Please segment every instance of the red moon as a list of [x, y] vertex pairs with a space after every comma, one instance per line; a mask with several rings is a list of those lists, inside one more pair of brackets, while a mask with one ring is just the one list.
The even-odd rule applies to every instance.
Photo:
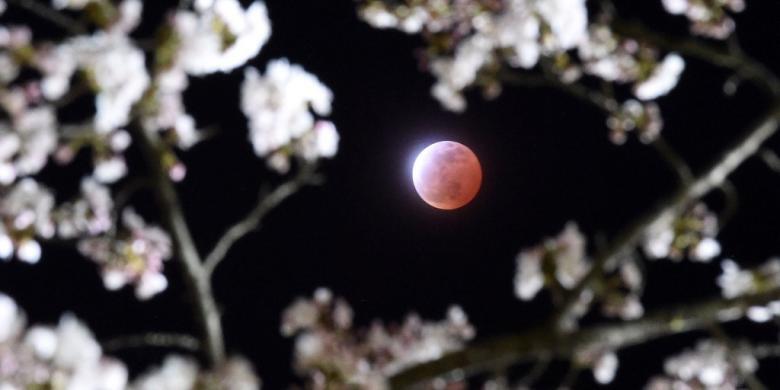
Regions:
[[428, 204], [439, 209], [450, 210], [459, 208], [469, 203], [476, 195], [480, 188], [482, 180], [482, 172], [480, 163], [475, 154], [467, 146], [451, 141], [441, 141], [426, 147], [417, 157], [414, 163], [412, 173], [414, 186], [420, 197]]

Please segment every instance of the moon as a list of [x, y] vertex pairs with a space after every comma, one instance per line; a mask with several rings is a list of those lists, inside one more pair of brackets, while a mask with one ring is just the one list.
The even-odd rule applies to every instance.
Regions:
[[482, 177], [481, 166], [477, 157], [472, 150], [462, 144], [452, 141], [441, 141], [427, 146], [417, 157], [412, 168], [412, 176], [414, 187], [421, 198], [429, 205], [442, 210], [453, 210], [464, 206], [473, 200], [481, 187]]

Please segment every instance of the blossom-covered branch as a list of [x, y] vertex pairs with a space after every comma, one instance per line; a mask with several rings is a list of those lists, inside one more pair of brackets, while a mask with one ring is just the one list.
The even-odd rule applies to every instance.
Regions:
[[616, 257], [628, 250], [650, 229], [655, 225], [667, 223], [669, 219], [673, 219], [688, 202], [700, 198], [723, 183], [726, 178], [748, 158], [755, 154], [763, 143], [776, 132], [780, 118], [780, 103], [773, 106], [753, 127], [749, 129], [729, 148], [717, 159], [691, 182], [683, 186], [668, 198], [660, 202], [652, 211], [638, 219], [631, 225], [623, 229], [619, 235], [612, 240], [608, 247], [596, 256], [592, 267], [589, 271], [571, 291], [565, 300], [555, 322], [560, 323], [568, 318], [572, 309], [584, 291], [601, 276], [605, 266]]
[[592, 348], [615, 350], [648, 342], [658, 338], [705, 328], [713, 323], [726, 322], [739, 318], [750, 307], [766, 304], [780, 299], [780, 287], [769, 291], [747, 295], [729, 299], [716, 298], [694, 303], [690, 303], [652, 312], [640, 319], [620, 323], [599, 325], [584, 328], [574, 333], [563, 335], [550, 331], [546, 326], [508, 336], [499, 337], [469, 346], [461, 350], [447, 354], [439, 359], [407, 369], [389, 378], [393, 388], [407, 388], [417, 383], [441, 376], [457, 369], [469, 374], [497, 367], [507, 367], [514, 364], [533, 360], [546, 353], [565, 359], [571, 359], [576, 352]]

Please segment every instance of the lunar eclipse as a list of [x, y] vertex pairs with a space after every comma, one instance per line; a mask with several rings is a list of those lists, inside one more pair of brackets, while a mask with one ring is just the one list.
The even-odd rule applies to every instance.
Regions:
[[482, 170], [478, 159], [471, 149], [462, 144], [452, 141], [441, 141], [428, 146], [418, 155], [414, 163], [412, 171], [413, 184], [420, 197], [429, 205], [441, 210], [451, 210], [460, 208], [471, 202], [479, 191], [482, 180]]

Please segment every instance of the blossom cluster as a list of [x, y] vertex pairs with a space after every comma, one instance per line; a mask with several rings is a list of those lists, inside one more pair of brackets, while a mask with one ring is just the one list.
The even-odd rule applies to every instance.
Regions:
[[[530, 0], [453, 2], [436, 0], [390, 2], [379, 0], [365, 0], [360, 16], [376, 28], [395, 28], [410, 34], [421, 33], [428, 43], [424, 61], [437, 80], [430, 93], [447, 109], [458, 112], [466, 109], [466, 100], [462, 92], [472, 86], [479, 86], [489, 95], [495, 95], [507, 73], [541, 66], [544, 72], [564, 84], [574, 83], [585, 75], [615, 83], [632, 85], [631, 91], [635, 98], [645, 102], [667, 94], [675, 87], [685, 66], [684, 60], [675, 53], [662, 54], [656, 49], [631, 38], [621, 37], [609, 25], [610, 14], [604, 12], [590, 26], [585, 0], [562, 0], [534, 1]], [[654, 140], [662, 126], [657, 106], [628, 100], [624, 106], [608, 108], [614, 118], [610, 122], [614, 140], [620, 141], [625, 132], [636, 127], [644, 141]]]
[[685, 351], [678, 355], [668, 358], [664, 365], [665, 375], [656, 376], [646, 385], [647, 390], [699, 389], [732, 389], [741, 388], [743, 373], [754, 373], [758, 368], [758, 362], [750, 352], [743, 349], [731, 349], [722, 343], [711, 340], [702, 340], [694, 349]]
[[198, 365], [191, 359], [176, 355], [168, 355], [160, 366], [152, 369], [143, 374], [133, 382], [129, 389], [134, 390], [178, 390], [201, 389], [226, 390], [259, 390], [261, 384], [248, 361], [240, 357], [232, 357], [211, 371], [200, 371]]
[[[564, 291], [573, 289], [591, 269], [591, 263], [586, 254], [586, 240], [575, 224], [570, 221], [557, 237], [547, 239], [540, 245], [522, 250], [517, 257], [517, 269], [514, 280], [515, 293], [518, 298], [525, 301], [533, 299], [546, 285], [555, 296]], [[620, 262], [615, 272], [605, 276], [608, 280], [604, 283], [605, 287], [600, 291], [601, 311], [605, 316], [633, 319], [643, 316], [644, 310], [639, 297], [643, 288], [643, 276], [635, 259], [627, 258]], [[580, 295], [572, 311], [572, 318], [564, 319], [566, 327], [575, 327], [577, 319], [586, 313], [595, 297], [592, 289], [585, 289]]]
[[[58, 42], [37, 42], [30, 27], [0, 24], [0, 106], [8, 118], [0, 120], [0, 258], [16, 257], [31, 264], [38, 261], [42, 254], [41, 242], [55, 237], [76, 242], [80, 252], [100, 265], [105, 287], [113, 290], [132, 283], [139, 298], [146, 299], [162, 291], [167, 285], [162, 263], [171, 256], [171, 239], [163, 230], [146, 224], [137, 213], [114, 204], [112, 186], [129, 174], [124, 155], [133, 143], [133, 130], [159, 134], [161, 160], [173, 181], [183, 180], [187, 168], [178, 160], [176, 148], [184, 151], [203, 139], [193, 117], [187, 111], [182, 98], [191, 77], [201, 77], [218, 72], [231, 72], [255, 57], [270, 38], [271, 29], [265, 4], [257, 0], [245, 7], [237, 0], [200, 0], [171, 11], [160, 29], [154, 48], [142, 47], [131, 34], [140, 23], [144, 4], [139, 0], [123, 0], [116, 2], [81, 0], [53, 0], [53, 8], [84, 13], [89, 33], [66, 37]], [[309, 162], [336, 154], [339, 136], [332, 122], [314, 117], [329, 115], [333, 94], [315, 76], [284, 60], [273, 60], [264, 76], [249, 67], [241, 91], [242, 109], [249, 119], [249, 137], [258, 155], [265, 158], [277, 171], [286, 172], [291, 155]], [[84, 148], [92, 153], [93, 169], [81, 178], [81, 193], [72, 201], [57, 205], [54, 192], [36, 177], [52, 160], [61, 165], [70, 164]], [[75, 98], [92, 95], [95, 111], [71, 123], [62, 123], [56, 115]], [[36, 77], [19, 77], [28, 68]]]
[[128, 284], [134, 284], [136, 296], [140, 299], [148, 299], [166, 289], [168, 282], [163, 273], [163, 261], [169, 259], [172, 253], [171, 240], [166, 232], [156, 226], [148, 226], [138, 214], [128, 207], [122, 214], [122, 224], [121, 228], [103, 235], [85, 238], [79, 241], [78, 248], [81, 253], [95, 262], [100, 266], [105, 287], [110, 290], [116, 290]]
[[735, 22], [729, 14], [729, 12], [738, 13], [745, 9], [745, 0], [717, 0], [713, 1], [703, 0], [662, 0], [663, 5], [668, 13], [678, 15], [685, 15], [691, 22], [690, 31], [695, 34], [717, 39], [724, 39], [729, 37], [733, 32], [735, 28]]
[[321, 157], [332, 157], [336, 154], [339, 138], [336, 128], [332, 122], [315, 118], [311, 111], [320, 116], [328, 115], [331, 110], [332, 92], [313, 75], [307, 72], [299, 65], [290, 64], [285, 58], [269, 62], [265, 75], [260, 74], [255, 68], [247, 67], [241, 91], [241, 109], [249, 119], [250, 140], [257, 155], [266, 156], [269, 166], [282, 174], [289, 170], [290, 156], [297, 156], [311, 163]]
[[415, 315], [409, 315], [402, 324], [395, 326], [385, 326], [379, 322], [373, 323], [367, 330], [353, 330], [353, 313], [351, 308], [343, 299], [335, 298], [328, 289], [317, 289], [312, 299], [298, 299], [283, 312], [281, 331], [286, 336], [296, 335], [295, 350], [295, 368], [310, 381], [311, 387], [317, 389], [351, 387], [374, 389], [386, 389], [386, 377], [415, 364], [436, 359], [446, 353], [461, 348], [464, 342], [472, 338], [475, 332], [462, 309], [456, 306], [449, 308], [446, 319], [440, 322], [426, 322]]
[[701, 262], [708, 262], [719, 255], [721, 251], [721, 246], [715, 237], [718, 231], [718, 217], [703, 203], [699, 202], [692, 205], [678, 216], [666, 218], [649, 228], [645, 235], [642, 247], [646, 256], [652, 259], [668, 258], [677, 261], [681, 260], [686, 257], [691, 260]]
[[23, 313], [14, 300], [5, 294], [0, 293], [0, 360], [2, 364], [0, 371], [0, 386], [5, 390], [16, 390], [36, 388], [120, 390], [124, 389], [145, 390], [186, 390], [196, 388], [227, 390], [259, 390], [259, 380], [247, 362], [240, 358], [231, 358], [211, 372], [201, 372], [195, 363], [188, 359], [174, 355], [168, 356], [161, 367], [153, 368], [134, 381], [130, 382], [127, 367], [120, 360], [106, 355], [90, 330], [71, 314], [64, 314], [56, 326], [35, 325], [28, 327]]
[[[726, 298], [734, 298], [748, 294], [757, 294], [780, 288], [780, 259], [773, 257], [760, 266], [750, 269], [742, 269], [734, 260], [726, 259], [721, 263], [722, 273], [717, 279], [717, 283], [721, 289], [722, 295]], [[766, 322], [776, 317], [780, 317], [780, 299], [763, 305], [755, 305], [748, 308], [745, 313], [748, 318], [756, 322]]]

